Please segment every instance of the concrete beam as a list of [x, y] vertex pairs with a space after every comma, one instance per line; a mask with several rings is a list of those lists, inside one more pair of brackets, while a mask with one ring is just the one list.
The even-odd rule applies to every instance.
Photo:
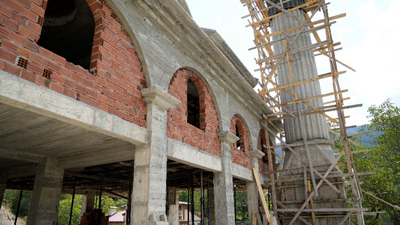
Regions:
[[62, 168], [67, 169], [81, 167], [86, 167], [91, 166], [111, 163], [123, 161], [134, 160], [134, 154], [135, 146], [132, 145], [131, 149], [126, 150], [126, 147], [116, 148], [112, 148], [100, 151], [90, 152], [86, 152], [79, 154], [63, 157], [58, 158], [59, 162], [60, 160], [59, 167]]
[[216, 172], [222, 172], [221, 162], [221, 158], [218, 157], [206, 152], [193, 147], [176, 140], [168, 138], [168, 158], [181, 163], [206, 170]]
[[6, 149], [0, 148], [0, 154], [1, 158], [4, 158], [9, 159], [22, 161], [34, 163], [39, 163], [44, 161], [45, 159], [45, 157], [41, 155], [25, 152], [15, 151], [11, 151]]
[[124, 140], [136, 145], [146, 144], [146, 129], [96, 108], [35, 84], [10, 74], [4, 71], [0, 71], [0, 102], [42, 115], [69, 123], [90, 130], [105, 134], [119, 139]]

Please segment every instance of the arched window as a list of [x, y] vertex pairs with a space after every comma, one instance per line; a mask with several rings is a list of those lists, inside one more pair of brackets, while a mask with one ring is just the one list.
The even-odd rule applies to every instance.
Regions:
[[266, 147], [267, 145], [265, 141], [265, 138], [264, 138], [262, 139], [261, 140], [261, 149], [262, 149], [261, 151], [266, 154], [264, 156], [262, 159], [264, 164], [265, 163], [268, 164], [268, 155], [267, 153], [268, 149]]
[[192, 125], [200, 129], [200, 107], [199, 94], [197, 89], [194, 83], [191, 79], [188, 79], [187, 86], [187, 122]]
[[241, 144], [240, 137], [239, 128], [238, 128], [237, 124], [235, 125], [236, 133], [235, 135], [238, 137], [239, 137], [239, 139], [236, 143], [236, 148], [239, 150], [241, 150], [241, 147], [240, 142]]
[[44, 19], [42, 31], [38, 44], [43, 47], [63, 57], [68, 61], [76, 65], [79, 65], [86, 69], [90, 69], [91, 58], [95, 27], [95, 21], [91, 9], [85, 0], [49, 0], [47, 6]]

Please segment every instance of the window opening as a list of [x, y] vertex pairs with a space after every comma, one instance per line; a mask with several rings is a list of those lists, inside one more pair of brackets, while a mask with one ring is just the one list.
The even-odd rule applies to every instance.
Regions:
[[76, 65], [79, 65], [86, 69], [90, 69], [91, 56], [95, 27], [95, 21], [91, 9], [85, 0], [49, 0], [45, 14], [42, 31], [38, 44], [43, 47], [63, 57], [68, 61]]
[[241, 144], [239, 129], [237, 125], [235, 125], [236, 132], [236, 136], [240, 138], [239, 139], [236, 143], [236, 148], [239, 150], [241, 150], [241, 146], [240, 142]]
[[190, 78], [187, 83], [187, 122], [192, 125], [200, 129], [200, 104], [198, 91], [194, 83]]
[[266, 154], [264, 155], [263, 159], [263, 163], [269, 164], [268, 163], [268, 156], [267, 151], [269, 150], [265, 147], [266, 145], [265, 141], [262, 139], [261, 140], [261, 144], [262, 152]]

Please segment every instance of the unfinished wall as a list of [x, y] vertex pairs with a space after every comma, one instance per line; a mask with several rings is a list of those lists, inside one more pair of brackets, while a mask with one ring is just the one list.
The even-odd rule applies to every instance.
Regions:
[[146, 104], [140, 93], [141, 89], [147, 87], [141, 64], [134, 46], [128, 34], [117, 17], [103, 0], [86, 0], [93, 13], [96, 25], [91, 59], [90, 72], [87, 70], [68, 62], [62, 57], [36, 44], [40, 37], [44, 18], [47, 1], [39, 0], [9, 0], [0, 2], [1, 23], [0, 28], [1, 43], [0, 50], [0, 69], [32, 82], [60, 93], [115, 115], [126, 120], [144, 127], [146, 126]]
[[236, 128], [238, 128], [240, 147], [240, 151], [238, 148], [236, 143], [231, 144], [231, 158], [232, 162], [242, 166], [246, 168], [251, 169], [252, 167], [252, 161], [250, 153], [250, 143], [249, 139], [248, 132], [244, 123], [241, 118], [237, 115], [234, 115], [231, 121], [230, 130], [232, 134], [236, 135], [237, 132]]
[[[188, 69], [181, 69], [175, 72], [170, 82], [168, 93], [170, 94], [182, 102], [181, 104], [168, 112], [167, 133], [168, 137], [182, 142], [194, 147], [212, 154], [221, 158], [221, 144], [217, 133], [220, 131], [217, 113], [214, 103], [208, 89], [198, 75]], [[192, 125], [187, 122], [187, 85], [188, 79], [193, 81], [199, 94], [200, 106], [200, 129]]]

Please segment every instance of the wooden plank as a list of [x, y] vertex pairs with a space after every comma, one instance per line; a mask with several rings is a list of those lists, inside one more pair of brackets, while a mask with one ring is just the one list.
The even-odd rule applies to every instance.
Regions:
[[[288, 207], [281, 202], [277, 200], [277, 204], [283, 208], [286, 209], [290, 208]], [[299, 220], [305, 224], [308, 225], [313, 225], [311, 224], [301, 217], [299, 215]], [[290, 213], [294, 215], [296, 214], [292, 213]]]
[[257, 210], [254, 210], [253, 215], [252, 225], [257, 225]]
[[[273, 18], [277, 17], [283, 14], [281, 13], [279, 13], [270, 17], [265, 18], [261, 20], [260, 20], [248, 25], [246, 25], [246, 27], [253, 26], [259, 24], [263, 22], [266, 22]], [[293, 8], [286, 11], [290, 12], [306, 6], [316, 3], [321, 0], [314, 0], [310, 2], [309, 2]]]
[[[368, 208], [318, 208], [316, 209], [303, 209], [302, 212], [351, 212], [364, 211], [368, 211]], [[297, 212], [301, 209], [291, 208], [289, 209], [278, 209], [278, 212]]]
[[254, 175], [258, 190], [259, 194], [262, 204], [265, 214], [266, 212], [267, 218], [270, 224], [272, 222], [271, 219], [269, 210], [266, 202], [264, 196], [260, 181], [257, 169], [255, 168], [253, 168], [253, 175]]
[[284, 104], [276, 105], [276, 107], [280, 107], [284, 106], [298, 103], [303, 102], [304, 102], [320, 98], [326, 97], [328, 96], [340, 94], [348, 92], [347, 88], [346, 90], [338, 91], [339, 92], [334, 92], [322, 95], [312, 97], [305, 99], [300, 99], [296, 101], [289, 102]]

